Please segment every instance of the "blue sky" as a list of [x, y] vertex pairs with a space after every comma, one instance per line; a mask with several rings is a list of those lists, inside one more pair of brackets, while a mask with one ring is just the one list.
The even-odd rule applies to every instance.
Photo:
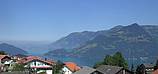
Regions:
[[140, 24], [146, 24], [157, 25], [158, 23], [158, 0], [0, 0], [0, 40], [22, 40], [43, 41], [54, 41], [62, 37], [67, 35], [72, 32], [85, 31], [85, 30], [92, 31], [102, 30], [111, 28], [117, 25], [128, 25], [136, 22]]

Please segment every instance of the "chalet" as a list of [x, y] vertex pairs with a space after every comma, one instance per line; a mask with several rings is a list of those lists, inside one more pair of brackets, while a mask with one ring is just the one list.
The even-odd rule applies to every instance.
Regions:
[[34, 56], [31, 56], [24, 58], [20, 61], [17, 63], [24, 64], [24, 67], [28, 69], [32, 69], [30, 70], [36, 73], [38, 73], [45, 72], [47, 74], [52, 74], [52, 67], [55, 63], [52, 61], [44, 59], [46, 60], [44, 60], [38, 57]]
[[132, 72], [128, 70], [123, 68], [123, 67], [112, 66], [106, 65], [102, 65], [100, 66], [95, 70], [97, 70], [95, 74], [132, 74]]
[[75, 64], [76, 63], [70, 62], [65, 62], [64, 65], [63, 69], [62, 67], [63, 74], [71, 74], [81, 69], [80, 68], [80, 67]]
[[2, 64], [9, 65], [11, 60], [11, 59], [12, 58], [7, 55], [0, 55], [0, 64]]
[[154, 65], [150, 64], [141, 64], [138, 68], [137, 70], [141, 71], [140, 72], [140, 73], [145, 74], [151, 74], [154, 70]]
[[6, 71], [10, 66], [11, 68], [11, 64], [13, 63], [13, 60], [10, 59], [12, 58], [7, 55], [0, 55], [0, 70], [2, 71]]

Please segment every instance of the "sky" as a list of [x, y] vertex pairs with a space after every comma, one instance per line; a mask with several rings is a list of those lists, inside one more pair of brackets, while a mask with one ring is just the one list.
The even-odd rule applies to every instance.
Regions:
[[69, 34], [73, 32], [90, 31], [104, 30], [109, 29], [115, 26], [120, 25], [129, 25], [133, 23], [137, 23], [141, 25], [147, 24], [152, 25], [157, 25], [158, 23], [158, 0], [0, 0], [0, 41], [5, 40], [17, 40], [38, 41], [54, 41]]

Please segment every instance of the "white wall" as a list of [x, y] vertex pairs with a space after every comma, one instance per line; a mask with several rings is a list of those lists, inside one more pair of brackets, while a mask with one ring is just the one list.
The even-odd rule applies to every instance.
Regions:
[[52, 70], [46, 70], [46, 74], [52, 74]]
[[10, 61], [5, 61], [4, 64], [10, 64], [14, 61], [12, 60], [8, 60]]
[[30, 67], [52, 67], [50, 65], [46, 65], [45, 63], [38, 61], [34, 61], [26, 65], [30, 65]]
[[[35, 61], [31, 62], [24, 66], [27, 67], [27, 66], [34, 67], [53, 67], [51, 65], [47, 65], [44, 63], [40, 61]], [[52, 70], [41, 70], [37, 72], [46, 72], [46, 74], [52, 74]]]
[[61, 70], [65, 73], [62, 74], [72, 74], [72, 72], [66, 67], [65, 67]]

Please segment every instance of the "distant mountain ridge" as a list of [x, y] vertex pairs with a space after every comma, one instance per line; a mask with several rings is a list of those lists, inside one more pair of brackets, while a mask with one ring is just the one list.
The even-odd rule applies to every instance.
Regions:
[[[55, 47], [56, 42], [60, 46], [60, 41], [64, 45], [61, 45], [61, 48], [65, 49], [68, 48], [72, 51], [68, 53], [69, 52], [64, 51], [66, 56], [75, 57], [85, 58], [89, 58], [89, 60], [92, 56], [94, 61], [103, 59], [104, 56], [108, 54], [112, 54], [118, 51], [123, 53], [123, 55], [127, 58], [135, 57], [136, 58], [151, 56], [158, 56], [157, 54], [158, 50], [158, 26], [150, 25], [140, 25], [136, 23], [126, 26], [120, 26], [120, 25], [110, 29], [111, 30], [105, 30], [94, 32], [92, 32], [86, 31], [86, 33], [82, 32], [72, 33], [69, 35], [65, 37], [64, 36], [65, 42], [63, 39], [63, 38], [59, 40], [54, 43], [55, 44], [51, 45]], [[60, 56], [59, 53], [61, 50], [54, 50], [44, 55], [50, 56], [53, 55], [53, 56], [56, 55]], [[54, 51], [59, 52], [58, 53], [54, 53], [53, 54]], [[69, 45], [73, 47], [69, 48]], [[71, 44], [69, 43], [74, 42]], [[64, 42], [66, 43], [65, 45]], [[62, 51], [63, 53], [63, 50]]]
[[93, 40], [96, 36], [102, 34], [100, 35], [105, 34], [106, 34], [107, 31], [105, 30], [100, 30], [102, 31], [98, 31], [96, 32], [90, 31], [76, 32], [72, 33], [67, 36], [60, 39], [49, 45], [49, 49], [52, 50], [61, 49], [65, 48], [63, 49], [72, 49], [80, 46], [83, 45], [88, 41]]
[[[116, 26], [112, 28], [109, 30], [103, 30], [94, 32], [92, 31], [75, 32], [70, 34], [69, 35], [62, 38], [56, 41], [49, 45], [49, 49], [52, 50], [65, 48], [63, 49], [72, 49], [80, 46], [83, 45], [88, 41], [93, 40], [96, 36], [100, 35], [104, 35], [109, 36], [109, 35], [114, 33], [124, 27], [126, 26], [117, 25], [119, 26]], [[158, 26], [152, 25], [143, 25], [139, 27], [143, 27], [141, 28], [146, 30], [145, 31], [149, 32], [149, 33], [153, 35], [151, 36], [157, 36], [158, 38], [158, 35], [154, 33], [157, 33], [158, 31], [156, 32], [155, 32], [151, 29], [156, 29], [154, 28], [158, 29]], [[137, 23], [133, 23], [135, 24], [139, 25]], [[137, 30], [136, 28], [135, 30]]]
[[40, 55], [45, 53], [49, 51], [48, 47], [51, 42], [52, 41], [48, 42], [50, 41], [27, 41], [13, 40], [9, 40], [7, 41], [1, 41], [0, 44], [2, 43], [6, 43], [7, 44], [12, 45], [19, 48], [24, 50], [25, 51], [29, 53], [27, 54], [36, 55]]
[[56, 49], [62, 49], [60, 48], [71, 49], [77, 47], [78, 47], [87, 41], [88, 41], [94, 38], [95, 36], [95, 32], [85, 31], [83, 32], [78, 32], [72, 33], [67, 36], [60, 39], [50, 45], [50, 48], [51, 50]]
[[0, 46], [0, 51], [4, 51], [8, 54], [12, 55], [23, 54], [24, 55], [25, 54], [29, 54], [27, 52], [19, 48], [9, 44], [5, 43], [1, 43]]
[[[131, 55], [136, 57], [145, 56], [150, 56], [151, 54], [156, 56], [158, 54], [156, 53], [158, 50], [157, 43], [153, 37], [140, 26], [137, 24], [133, 24], [128, 26], [123, 27], [119, 30], [115, 32], [109, 33], [109, 37], [108, 35], [99, 35], [92, 40], [90, 41], [86, 44], [85, 45], [78, 48], [76, 52], [76, 50], [74, 50], [75, 54], [74, 52], [75, 55], [78, 54], [78, 56], [87, 56], [85, 57], [89, 56], [93, 57], [93, 55], [95, 54], [99, 54], [98, 57], [98, 59], [101, 55], [104, 56], [106, 55], [104, 54], [111, 54], [116, 51], [119, 51], [123, 53], [125, 57], [126, 56], [131, 56]], [[135, 53], [135, 55], [129, 54], [131, 53]], [[95, 57], [97, 57], [97, 55], [94, 56]], [[154, 52], [152, 51], [156, 51]]]

